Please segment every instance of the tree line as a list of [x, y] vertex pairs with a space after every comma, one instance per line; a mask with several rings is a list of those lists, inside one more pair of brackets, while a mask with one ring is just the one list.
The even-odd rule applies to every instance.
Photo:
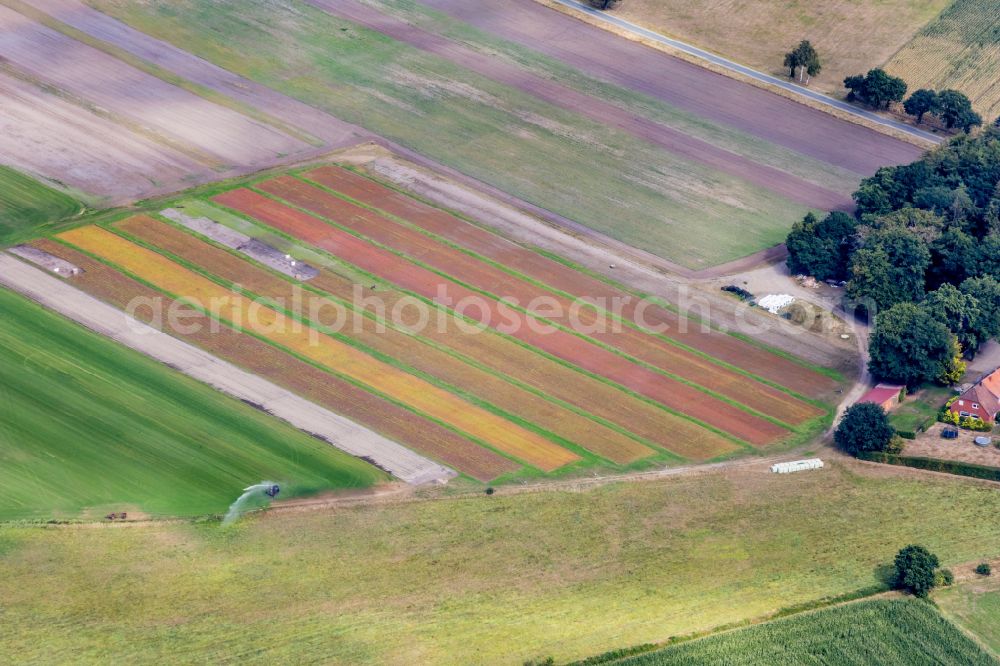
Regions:
[[836, 211], [821, 219], [811, 214], [794, 225], [787, 239], [789, 270], [794, 274], [809, 274], [821, 280], [847, 280], [846, 296], [868, 306], [876, 318], [870, 345], [870, 370], [879, 378], [912, 386], [931, 380], [954, 384], [964, 371], [963, 356], [972, 357], [983, 343], [1000, 336], [1000, 127], [993, 125], [975, 136], [961, 135], [909, 165], [883, 168], [863, 181], [853, 196], [858, 208], [853, 216]]
[[[939, 118], [948, 129], [959, 127], [968, 133], [973, 127], [982, 126], [982, 117], [973, 110], [971, 102], [963, 93], [950, 89], [939, 91], [924, 89], [917, 90], [904, 101], [908, 87], [903, 78], [891, 76], [880, 68], [873, 68], [866, 73], [846, 77], [843, 82], [848, 92], [847, 101], [860, 103], [878, 110], [888, 109], [891, 104], [902, 102], [906, 113], [914, 117], [919, 125], [928, 114]], [[789, 77], [808, 84], [810, 78], [819, 74], [822, 69], [820, 56], [809, 40], [802, 40], [795, 48], [785, 54], [784, 65], [789, 71]]]

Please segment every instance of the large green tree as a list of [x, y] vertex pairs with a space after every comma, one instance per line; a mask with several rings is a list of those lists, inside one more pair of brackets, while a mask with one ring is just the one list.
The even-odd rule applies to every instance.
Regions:
[[798, 71], [798, 80], [801, 82], [805, 76], [812, 77], [818, 75], [822, 68], [821, 62], [818, 53], [809, 40], [802, 40], [795, 49], [785, 54], [784, 62], [785, 66], [789, 68], [789, 78], [795, 78]]
[[852, 405], [845, 412], [834, 434], [834, 438], [838, 447], [851, 455], [856, 456], [863, 452], [881, 452], [887, 449], [895, 433], [894, 429], [889, 423], [886, 413], [880, 405], [866, 402]]
[[938, 97], [935, 91], [927, 89], [921, 89], [914, 92], [904, 103], [904, 108], [907, 113], [916, 117], [917, 124], [921, 123], [924, 115], [928, 113], [935, 114], [939, 108], [938, 101]]
[[888, 308], [898, 303], [916, 301], [923, 297], [925, 288], [925, 275], [930, 263], [931, 256], [927, 244], [912, 231], [904, 228], [891, 228], [871, 233], [866, 239], [863, 247], [854, 253], [850, 268], [850, 279], [847, 292], [850, 297], [858, 301], [871, 301], [881, 309]]
[[892, 229], [905, 229], [910, 231], [926, 243], [931, 243], [941, 235], [946, 225], [946, 221], [944, 217], [931, 211], [907, 206], [898, 210], [878, 216], [864, 216], [864, 227], [871, 230], [882, 231]]
[[969, 342], [966, 346], [967, 351], [975, 351], [978, 347], [992, 339], [1000, 337], [1000, 282], [995, 278], [988, 276], [966, 279], [959, 287], [961, 292], [975, 299], [978, 306], [974, 315], [968, 323], [966, 335]]
[[954, 335], [963, 349], [975, 349], [978, 341], [975, 333], [972, 329], [973, 323], [979, 320], [981, 316], [978, 300], [974, 296], [964, 293], [952, 284], [945, 283], [937, 289], [930, 292], [920, 306], [924, 310], [936, 320], [946, 325]]
[[957, 90], [944, 90], [937, 94], [937, 114], [945, 123], [946, 127], [951, 128], [957, 126], [961, 127], [967, 132], [974, 126], [982, 125], [982, 118], [973, 109], [970, 101], [967, 96]]
[[930, 281], [933, 286], [949, 283], [955, 285], [960, 284], [963, 280], [976, 274], [981, 268], [981, 251], [974, 238], [960, 229], [953, 228], [946, 231], [931, 244], [932, 265], [929, 275]]
[[908, 591], [916, 596], [926, 598], [935, 584], [935, 573], [940, 563], [937, 557], [921, 545], [908, 545], [899, 551], [894, 560], [895, 575], [894, 580], [894, 587]]
[[795, 223], [786, 241], [786, 246], [789, 253], [787, 264], [791, 273], [811, 275], [821, 280], [835, 279], [840, 280], [846, 278], [848, 259], [853, 246], [852, 241], [858, 223], [853, 217], [841, 212], [834, 212], [819, 221], [813, 213], [808, 213], [802, 221]]
[[870, 341], [869, 370], [881, 379], [911, 386], [938, 379], [952, 366], [954, 350], [953, 335], [948, 326], [914, 303], [899, 303], [877, 315]]
[[887, 108], [890, 103], [902, 101], [907, 89], [907, 84], [901, 78], [888, 75], [885, 71], [879, 68], [871, 69], [866, 75], [856, 75], [845, 78], [844, 84], [850, 91], [847, 99], [852, 101], [856, 100], [869, 105], [877, 109]]

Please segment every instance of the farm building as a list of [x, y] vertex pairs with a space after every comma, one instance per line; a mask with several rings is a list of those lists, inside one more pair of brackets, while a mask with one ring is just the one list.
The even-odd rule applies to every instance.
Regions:
[[1000, 369], [997, 369], [979, 379], [974, 385], [962, 392], [949, 409], [961, 417], [974, 416], [979, 418], [988, 423], [993, 423], [1000, 409]]
[[880, 383], [863, 396], [857, 403], [864, 403], [868, 402], [880, 405], [887, 412], [899, 404], [902, 393], [905, 387], [898, 385]]

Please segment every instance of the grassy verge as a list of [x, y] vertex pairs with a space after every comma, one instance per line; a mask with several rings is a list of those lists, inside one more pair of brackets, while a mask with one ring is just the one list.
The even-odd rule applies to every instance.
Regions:
[[978, 577], [972, 581], [941, 590], [934, 594], [934, 600], [946, 616], [974, 635], [996, 653], [1000, 653], [1000, 578], [994, 577], [988, 578]]
[[914, 479], [896, 469], [834, 462], [821, 472], [772, 476], [761, 469], [747, 469], [637, 483], [615, 483], [585, 490], [493, 495], [263, 515], [224, 531], [215, 524], [161, 524], [133, 530], [43, 529], [0, 526], [0, 598], [4, 598], [4, 631], [0, 647], [22, 659], [148, 661], [168, 652], [207, 662], [239, 652], [263, 661], [346, 663], [517, 663], [551, 654], [559, 661], [585, 658], [617, 647], [650, 643], [770, 615], [781, 609], [882, 583], [884, 567], [905, 543], [924, 543], [948, 566], [1000, 554], [1000, 536], [994, 526], [1000, 497], [991, 487], [943, 477]]
[[267, 478], [285, 483], [286, 492], [294, 496], [328, 489], [366, 487], [386, 477], [380, 471], [276, 420], [99, 336], [95, 335], [11, 293], [0, 290], [0, 394], [5, 414], [0, 430], [0, 483], [6, 499], [0, 507], [0, 519], [72, 518], [126, 507], [156, 515], [198, 515], [223, 511], [247, 485]]

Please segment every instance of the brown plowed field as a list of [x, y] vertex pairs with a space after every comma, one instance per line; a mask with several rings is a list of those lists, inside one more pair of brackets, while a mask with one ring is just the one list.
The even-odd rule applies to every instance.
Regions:
[[566, 110], [580, 114], [603, 125], [619, 128], [651, 144], [656, 145], [685, 159], [700, 163], [772, 191], [788, 199], [812, 208], [827, 210], [853, 210], [854, 204], [850, 197], [706, 142], [675, 129], [627, 111], [601, 99], [575, 90], [550, 79], [544, 78], [494, 56], [488, 55], [415, 27], [353, 0], [309, 0], [311, 4], [333, 14], [382, 33], [396, 40], [446, 59], [462, 67]]
[[[449, 240], [554, 288], [580, 298], [623, 301], [627, 294], [603, 282], [514, 243], [498, 235], [382, 185], [370, 179], [338, 167], [322, 167], [304, 174], [310, 179], [356, 200], [384, 211]], [[651, 306], [642, 311], [643, 321], [649, 325], [666, 326], [665, 336], [808, 396], [817, 397], [832, 390], [836, 383], [830, 378], [801, 366], [785, 358], [722, 333], [701, 330], [701, 326], [659, 306]], [[636, 322], [636, 302], [634, 298], [622, 309], [622, 315]]]
[[[160, 328], [238, 366], [267, 378], [279, 385], [421, 453], [436, 459], [476, 479], [487, 481], [518, 469], [518, 464], [487, 449], [436, 423], [285, 353], [258, 339], [225, 326], [220, 327], [213, 333], [207, 316], [187, 306], [178, 305], [184, 322], [197, 325], [182, 331], [164, 327]], [[164, 298], [160, 293], [83, 254], [51, 240], [40, 240], [31, 244], [82, 268], [86, 272], [73, 278], [72, 283], [86, 292], [124, 310], [134, 298]], [[155, 324], [148, 308], [138, 308], [132, 314], [148, 324]]]
[[534, 0], [509, 0], [505, 2], [473, 3], [466, 0], [420, 0], [425, 4], [501, 38], [515, 42], [559, 60], [590, 75], [653, 97], [702, 117], [737, 128], [750, 134], [863, 175], [870, 175], [881, 166], [912, 162], [923, 152], [920, 148], [876, 131], [835, 117], [827, 113], [666, 54], [543, 6]]
[[[231, 283], [239, 284], [244, 290], [279, 303], [301, 303], [303, 314], [320, 313], [312, 323], [338, 327], [346, 337], [453, 386], [616, 463], [630, 463], [653, 454], [652, 450], [616, 431], [513, 385], [490, 373], [470, 365], [432, 346], [423, 343], [415, 337], [391, 328], [378, 331], [379, 325], [374, 319], [360, 315], [348, 308], [338, 307], [331, 301], [309, 291], [296, 297], [295, 285], [161, 222], [139, 218], [132, 218], [116, 225], [121, 230], [171, 253]], [[340, 312], [346, 317], [338, 321]]]
[[[512, 327], [510, 334], [526, 343], [596, 374], [603, 376], [662, 404], [720, 429], [757, 446], [773, 443], [789, 434], [784, 428], [740, 410], [734, 406], [689, 386], [628, 361], [621, 356], [578, 337], [529, 318], [526, 324]], [[498, 303], [416, 265], [401, 261], [399, 257], [306, 214], [245, 189], [218, 194], [213, 200], [241, 212], [334, 254], [348, 262], [399, 286], [430, 299], [438, 297], [438, 286], [444, 286], [452, 303], [467, 301], [476, 305], [463, 311], [467, 317], [495, 327], [509, 320], [510, 312]]]
[[[535, 311], [538, 315], [563, 326], [586, 333], [588, 337], [610, 346], [663, 370], [714, 391], [772, 417], [797, 424], [823, 414], [821, 410], [778, 390], [715, 364], [699, 356], [633, 328], [622, 326], [615, 330], [610, 328], [612, 321], [589, 308], [574, 308], [573, 301], [553, 292], [549, 292], [424, 234], [291, 177], [284, 176], [257, 184], [258, 188], [342, 225], [423, 263], [464, 283], [503, 298], [515, 298], [523, 307], [539, 297], [558, 304], [561, 313]], [[581, 326], [575, 326], [574, 317]]]
[[135, 68], [118, 59], [34, 21], [0, 4], [0, 58], [43, 83], [52, 85], [73, 96], [103, 108], [126, 123], [141, 127], [166, 144], [214, 167], [232, 165], [270, 165], [279, 155], [303, 152], [311, 147], [275, 129]]

